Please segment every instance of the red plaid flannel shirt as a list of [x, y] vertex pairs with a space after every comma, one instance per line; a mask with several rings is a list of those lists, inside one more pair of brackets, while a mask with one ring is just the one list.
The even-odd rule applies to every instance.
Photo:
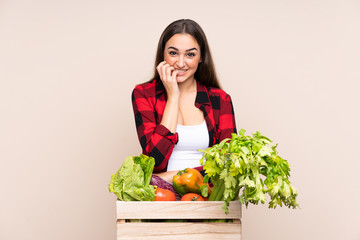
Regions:
[[[138, 136], [143, 152], [143, 154], [154, 157], [155, 163], [154, 172], [159, 172], [166, 171], [168, 160], [178, 139], [178, 134], [170, 132], [166, 127], [160, 124], [166, 104], [167, 97], [165, 89], [161, 81], [155, 80], [154, 81], [138, 85], [134, 89], [132, 93], [132, 101], [135, 118], [136, 127]], [[226, 138], [231, 138], [231, 134], [236, 132], [236, 126], [233, 107], [231, 99], [229, 95], [220, 89], [205, 86], [197, 81], [197, 94], [195, 102], [195, 106], [203, 111], [209, 134], [209, 146], [216, 144]], [[197, 168], [200, 170], [203, 168]]]

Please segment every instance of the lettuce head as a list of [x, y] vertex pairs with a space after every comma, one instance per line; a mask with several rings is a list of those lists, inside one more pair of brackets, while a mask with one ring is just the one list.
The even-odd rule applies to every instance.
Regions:
[[155, 164], [154, 158], [142, 154], [139, 156], [130, 156], [125, 159], [122, 165], [116, 174], [112, 174], [110, 183], [108, 187], [110, 192], [112, 192], [117, 196], [119, 200], [124, 201], [150, 201], [154, 200], [155, 196], [155, 189], [150, 183], [151, 178], [153, 169]]

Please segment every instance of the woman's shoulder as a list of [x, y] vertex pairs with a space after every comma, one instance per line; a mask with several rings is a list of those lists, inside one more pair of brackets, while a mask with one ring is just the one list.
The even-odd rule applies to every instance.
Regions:
[[156, 94], [157, 84], [157, 80], [155, 79], [156, 80], [151, 80], [147, 82], [136, 85], [133, 90], [133, 94], [136, 93], [140, 93], [146, 95], [154, 95]]
[[134, 87], [134, 91], [135, 89], [140, 90], [145, 90], [154, 89], [155, 91], [157, 83], [156, 79], [152, 80], [142, 83], [138, 84]]
[[223, 100], [229, 99], [230, 97], [230, 95], [224, 90], [219, 88], [213, 87], [207, 87], [207, 89], [209, 96], [214, 96], [215, 98], [215, 96], [219, 97]]

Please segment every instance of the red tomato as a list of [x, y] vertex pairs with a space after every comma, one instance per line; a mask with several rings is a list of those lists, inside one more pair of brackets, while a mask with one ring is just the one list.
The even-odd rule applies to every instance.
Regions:
[[156, 193], [155, 191], [156, 196], [154, 200], [157, 201], [176, 201], [176, 199], [175, 195], [172, 191], [165, 189], [164, 189], [157, 187]]
[[181, 199], [181, 201], [205, 201], [205, 199], [201, 196], [199, 194], [193, 193], [188, 193], [184, 195], [183, 196]]

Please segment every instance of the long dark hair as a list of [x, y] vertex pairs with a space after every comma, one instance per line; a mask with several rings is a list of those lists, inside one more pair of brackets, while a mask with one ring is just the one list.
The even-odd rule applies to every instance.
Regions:
[[210, 50], [206, 36], [199, 24], [192, 20], [188, 19], [181, 19], [173, 22], [165, 28], [159, 40], [157, 50], [155, 62], [155, 69], [153, 78], [149, 81], [156, 79], [160, 80], [160, 77], [156, 69], [156, 68], [160, 62], [164, 61], [164, 50], [166, 43], [173, 35], [178, 34], [189, 34], [195, 38], [200, 47], [201, 57], [201, 61], [198, 66], [197, 70], [194, 75], [195, 79], [206, 86], [221, 88], [218, 80]]

